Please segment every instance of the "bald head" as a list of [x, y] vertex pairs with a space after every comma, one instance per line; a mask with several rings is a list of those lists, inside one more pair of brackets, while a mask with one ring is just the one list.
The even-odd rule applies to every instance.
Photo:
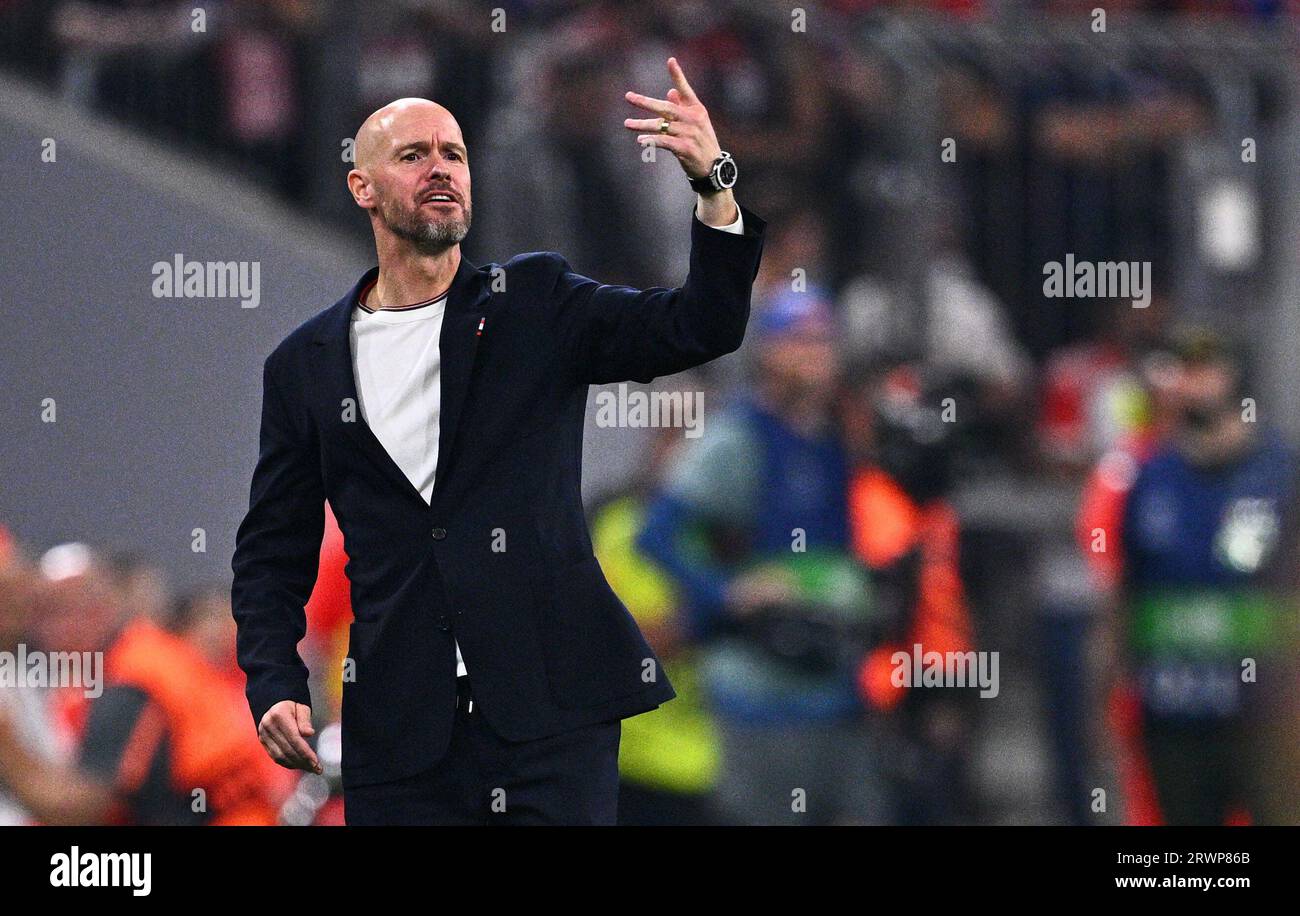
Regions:
[[406, 252], [413, 255], [437, 254], [459, 243], [468, 232], [471, 216], [470, 176], [467, 150], [458, 122], [447, 108], [424, 98], [404, 98], [393, 101], [371, 114], [358, 129], [354, 145], [355, 166], [348, 174], [349, 189], [358, 205], [369, 211], [381, 260]]
[[448, 109], [431, 100], [411, 97], [395, 100], [375, 111], [363, 122], [356, 135], [354, 149], [356, 168], [365, 170], [373, 166], [379, 158], [393, 153], [405, 143], [413, 140], [430, 138], [431, 128], [445, 134], [463, 147], [463, 140], [458, 123]]
[[118, 626], [133, 615], [104, 558], [97, 552], [81, 543], [67, 543], [51, 548], [41, 558], [39, 566], [42, 577], [36, 623], [41, 641], [49, 646], [72, 652], [103, 649]]

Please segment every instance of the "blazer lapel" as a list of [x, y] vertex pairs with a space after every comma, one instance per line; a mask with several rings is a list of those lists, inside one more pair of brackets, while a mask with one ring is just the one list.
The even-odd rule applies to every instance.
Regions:
[[[313, 340], [322, 397], [326, 400], [326, 415], [338, 418], [337, 426], [392, 484], [424, 506], [429, 505], [384, 447], [362, 416], [352, 362], [350, 335], [351, 316], [361, 290], [379, 273], [377, 267], [367, 272], [342, 299], [328, 311]], [[479, 310], [490, 292], [486, 280], [477, 267], [462, 256], [449, 293], [439, 341], [441, 364], [441, 406], [438, 461], [435, 484], [435, 494], [442, 488], [451, 447], [477, 349], [479, 319], [485, 314]]]
[[480, 340], [480, 324], [487, 316], [487, 301], [491, 296], [490, 277], [465, 258], [462, 252], [461, 262], [451, 288], [440, 334], [441, 384], [440, 405], [439, 452], [435, 476], [434, 497], [445, 488], [456, 436]]

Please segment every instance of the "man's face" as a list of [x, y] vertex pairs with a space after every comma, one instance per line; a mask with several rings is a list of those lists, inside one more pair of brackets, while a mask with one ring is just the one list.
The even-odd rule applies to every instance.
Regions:
[[1190, 362], [1183, 365], [1177, 377], [1175, 395], [1181, 409], [1184, 423], [1194, 431], [1210, 428], [1219, 418], [1233, 410], [1232, 397], [1235, 377], [1231, 365], [1221, 361]]
[[768, 384], [773, 385], [781, 395], [827, 403], [833, 396], [838, 376], [838, 362], [834, 339], [829, 330], [819, 327], [810, 327], [784, 334], [763, 344], [761, 363]]
[[210, 594], [199, 600], [193, 620], [185, 634], [187, 641], [198, 648], [211, 661], [221, 667], [234, 667], [236, 663], [235, 651], [237, 630], [229, 599], [219, 594]]
[[122, 617], [119, 595], [99, 569], [93, 568], [84, 573], [44, 584], [36, 634], [44, 647], [56, 651], [93, 651], [103, 649]]
[[358, 204], [370, 210], [376, 219], [394, 235], [414, 244], [422, 253], [435, 254], [464, 240], [472, 220], [471, 183], [466, 149], [458, 124], [448, 111], [429, 102], [396, 103], [376, 113], [363, 127], [357, 138], [357, 167], [348, 178]]

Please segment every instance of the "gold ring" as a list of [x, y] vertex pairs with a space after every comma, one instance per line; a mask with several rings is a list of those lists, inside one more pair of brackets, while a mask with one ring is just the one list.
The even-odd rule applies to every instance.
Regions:
[[659, 134], [667, 134], [669, 126], [670, 121], [666, 118], [661, 118], [658, 130]]

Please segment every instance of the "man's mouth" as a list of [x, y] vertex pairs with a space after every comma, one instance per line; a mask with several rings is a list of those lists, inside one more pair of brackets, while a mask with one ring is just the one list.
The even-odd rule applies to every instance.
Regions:
[[421, 205], [430, 203], [441, 204], [457, 204], [458, 202], [453, 194], [445, 192], [437, 192], [428, 195], [421, 200]]

